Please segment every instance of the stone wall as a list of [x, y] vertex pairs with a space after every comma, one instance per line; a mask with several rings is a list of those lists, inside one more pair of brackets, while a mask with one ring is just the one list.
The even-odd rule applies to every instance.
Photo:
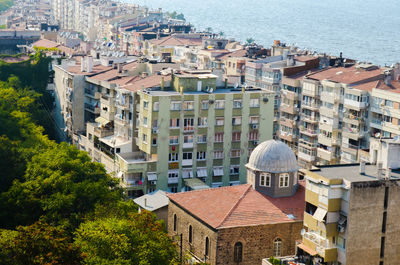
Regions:
[[[179, 242], [178, 238], [181, 233], [183, 234], [183, 257], [191, 251], [195, 256], [203, 260], [205, 253], [205, 245], [206, 237], [208, 237], [210, 241], [209, 255], [206, 261], [211, 264], [215, 264], [216, 256], [217, 236], [217, 232], [202, 222], [195, 218], [189, 214], [184, 210], [172, 202], [170, 201], [168, 208], [168, 231], [169, 235], [174, 237], [174, 239], [176, 238], [178, 245], [178, 254], [179, 252]], [[188, 233], [189, 229], [189, 225], [191, 225], [193, 230], [193, 243], [189, 245], [189, 235]], [[176, 233], [173, 229], [174, 227], [174, 214], [178, 215], [177, 216], [177, 229]]]
[[303, 222], [293, 222], [291, 223], [285, 223], [264, 225], [244, 227], [239, 227], [220, 229], [218, 232], [217, 259], [216, 264], [236, 264], [234, 261], [234, 246], [236, 242], [241, 242], [243, 245], [243, 259], [240, 265], [246, 265], [261, 264], [263, 258], [268, 258], [273, 256], [273, 243], [275, 239], [280, 238], [282, 241], [282, 256], [295, 255], [295, 241], [301, 239], [300, 231], [303, 227]]

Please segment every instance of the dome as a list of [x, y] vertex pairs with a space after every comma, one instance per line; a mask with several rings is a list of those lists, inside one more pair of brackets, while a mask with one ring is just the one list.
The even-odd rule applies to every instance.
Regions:
[[248, 164], [246, 164], [246, 167], [252, 170], [274, 173], [285, 173], [294, 172], [298, 170], [299, 168], [296, 157], [294, 153], [289, 146], [280, 141], [272, 140], [267, 141], [263, 142], [256, 147], [251, 154]]

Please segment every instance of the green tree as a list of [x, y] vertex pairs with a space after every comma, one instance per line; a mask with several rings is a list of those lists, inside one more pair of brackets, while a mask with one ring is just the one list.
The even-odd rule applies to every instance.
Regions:
[[212, 33], [213, 29], [210, 27], [208, 27], [204, 30], [208, 33]]
[[53, 264], [80, 264], [81, 258], [79, 249], [72, 243], [72, 239], [66, 231], [59, 227], [51, 226], [44, 222], [40, 221], [30, 226], [19, 226], [16, 231], [10, 230], [0, 230], [0, 263], [3, 264], [15, 265], [30, 264], [44, 264], [48, 265]]
[[134, 212], [128, 213], [126, 217], [110, 217], [98, 219], [84, 223], [76, 230], [75, 245], [80, 248], [83, 254], [85, 264], [102, 264], [129, 265], [171, 264], [175, 264], [177, 255], [176, 249], [171, 240], [164, 231], [162, 222], [157, 221], [154, 214], [143, 210], [141, 213]]
[[95, 209], [96, 204], [111, 204], [123, 198], [122, 192], [116, 185], [116, 181], [106, 174], [104, 167], [98, 163], [91, 162], [87, 154], [65, 143], [62, 143], [40, 153], [34, 155], [28, 163], [24, 178], [24, 181], [14, 181], [13, 186], [6, 192], [2, 193], [3, 210], [0, 214], [0, 219], [10, 227], [17, 225], [29, 225], [36, 221], [43, 215], [45, 220], [52, 224], [62, 224], [67, 225], [69, 229], [73, 229], [78, 226], [88, 212], [89, 213]]
[[252, 44], [256, 41], [252, 38], [247, 38], [246, 41], [248, 45]]
[[224, 36], [224, 32], [222, 31], [221, 31], [218, 33], [220, 37], [223, 37]]

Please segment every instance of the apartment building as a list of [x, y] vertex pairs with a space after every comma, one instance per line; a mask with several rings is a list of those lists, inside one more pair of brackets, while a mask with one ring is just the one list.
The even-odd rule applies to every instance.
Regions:
[[[383, 78], [383, 70], [378, 67], [367, 64], [360, 64], [349, 67], [336, 67], [318, 71], [305, 75], [302, 79], [300, 110], [300, 119], [298, 140], [298, 152], [299, 164], [305, 168], [310, 168], [314, 165], [319, 164], [325, 165], [341, 163], [355, 163], [358, 159], [358, 149], [368, 149], [369, 129], [369, 115], [370, 93], [375, 83]], [[296, 85], [301, 85], [298, 81]]]
[[236, 89], [216, 86], [216, 76], [206, 72], [183, 72], [174, 74], [169, 82], [166, 76], [154, 76], [159, 78], [157, 83], [147, 89], [142, 89], [136, 85], [137, 100], [135, 108], [136, 124], [133, 152], [116, 154], [116, 161], [118, 168], [116, 175], [122, 178], [128, 178], [137, 184], [132, 190], [139, 189], [145, 193], [157, 189], [173, 192], [210, 186], [214, 187], [234, 185], [246, 182], [246, 171], [244, 167], [249, 155], [258, 142], [272, 138], [272, 103], [273, 95], [258, 89], [244, 88]]
[[372, 100], [370, 109], [371, 113], [370, 125], [371, 129], [371, 135], [378, 137], [394, 137], [400, 135], [400, 99], [399, 95], [400, 91], [400, 67], [398, 62], [391, 71], [387, 71], [384, 80], [377, 82], [372, 90]]
[[[398, 236], [399, 226], [397, 220], [400, 213], [398, 206], [400, 198], [399, 180], [400, 174], [398, 170], [400, 166], [398, 159], [390, 161], [390, 157], [399, 157], [399, 141], [385, 140], [383, 146], [396, 145], [396, 148], [388, 149], [392, 153], [386, 156], [382, 155], [375, 157], [376, 164], [355, 164], [331, 166], [323, 166], [318, 169], [306, 171], [306, 205], [304, 215], [304, 226], [302, 243], [298, 245], [298, 255], [308, 255], [316, 262], [324, 264], [397, 264], [399, 259], [400, 243]], [[387, 154], [388, 150], [383, 152]], [[381, 165], [385, 164], [386, 168]]]

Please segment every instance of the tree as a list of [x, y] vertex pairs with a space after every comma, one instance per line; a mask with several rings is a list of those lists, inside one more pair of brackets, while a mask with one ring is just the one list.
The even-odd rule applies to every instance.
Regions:
[[3, 210], [0, 214], [0, 220], [10, 228], [14, 225], [29, 225], [36, 221], [43, 215], [45, 221], [53, 225], [63, 224], [72, 230], [80, 224], [86, 215], [94, 210], [97, 204], [111, 204], [123, 198], [122, 191], [117, 187], [117, 183], [113, 178], [106, 174], [104, 167], [100, 163], [91, 162], [87, 154], [65, 143], [62, 143], [46, 150], [41, 153], [35, 154], [30, 162], [28, 162], [24, 177], [24, 181], [15, 181], [12, 187], [6, 192], [2, 194], [0, 203], [4, 203]]
[[59, 227], [51, 226], [44, 222], [39, 221], [30, 226], [19, 226], [16, 231], [10, 230], [0, 230], [0, 263], [3, 264], [17, 265], [28, 264], [44, 264], [48, 265], [53, 264], [80, 264], [81, 260], [79, 249], [73, 244], [71, 238], [66, 231]]
[[210, 27], [208, 27], [204, 30], [208, 33], [212, 33], [213, 29]]
[[255, 40], [252, 38], [247, 38], [246, 41], [248, 45], [249, 45], [253, 44]]
[[223, 37], [224, 36], [224, 32], [222, 31], [221, 31], [218, 33], [220, 37]]
[[144, 210], [140, 213], [136, 212], [127, 213], [126, 216], [110, 217], [97, 219], [83, 223], [75, 233], [75, 245], [80, 248], [83, 254], [85, 264], [110, 264], [121, 265], [136, 264], [140, 265], [155, 264], [175, 264], [177, 255], [176, 248], [170, 239], [164, 231], [162, 222], [157, 221], [154, 214]]

